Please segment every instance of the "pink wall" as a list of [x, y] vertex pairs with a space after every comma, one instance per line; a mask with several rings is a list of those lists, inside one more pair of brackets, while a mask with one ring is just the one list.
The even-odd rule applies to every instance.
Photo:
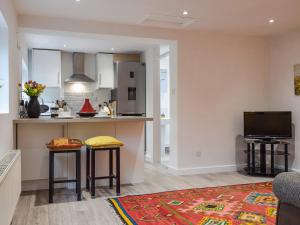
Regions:
[[[234, 169], [235, 161], [235, 137], [239, 134], [243, 134], [243, 111], [252, 110], [263, 110], [265, 107], [265, 88], [266, 66], [267, 60], [266, 53], [266, 43], [263, 39], [247, 37], [210, 34], [210, 35], [187, 36], [184, 41], [179, 42], [179, 51], [178, 55], [179, 69], [179, 75], [178, 79], [179, 89], [179, 106], [178, 127], [180, 168], [188, 168], [199, 167], [198, 171], [205, 170], [201, 167], [210, 167], [214, 171], [221, 171]], [[196, 154], [197, 150], [201, 152], [201, 157], [197, 159]]]
[[[178, 46], [178, 86], [177, 90], [178, 100], [177, 104], [178, 116], [178, 160], [177, 169], [184, 171], [189, 168], [194, 168], [196, 172], [207, 171], [205, 167], [209, 167], [209, 171], [223, 170], [235, 170], [235, 139], [237, 135], [242, 133], [242, 114], [244, 110], [262, 110], [265, 106], [265, 86], [267, 55], [266, 42], [263, 38], [255, 37], [230, 35], [205, 31], [194, 31], [174, 29], [149, 28], [138, 26], [72, 20], [55, 18], [20, 16], [19, 21], [21, 28], [36, 28], [62, 31], [129, 36], [160, 39], [177, 40]], [[201, 157], [196, 157], [197, 151], [201, 151]]]
[[288, 110], [292, 111], [293, 115], [293, 122], [295, 126], [295, 160], [292, 167], [300, 171], [300, 154], [299, 150], [300, 144], [300, 135], [299, 131], [300, 121], [300, 96], [296, 96], [294, 93], [294, 77], [293, 66], [296, 64], [300, 64], [300, 30], [291, 32], [281, 35], [274, 36], [270, 38], [269, 55], [270, 60], [269, 62], [268, 85], [268, 99], [269, 105], [271, 110]]
[[5, 97], [9, 97], [10, 105], [10, 114], [0, 114], [0, 157], [7, 151], [13, 149], [13, 128], [12, 121], [15, 117], [17, 113], [17, 84], [19, 80], [18, 66], [17, 55], [17, 40], [16, 36], [17, 36], [16, 32], [17, 26], [17, 16], [13, 4], [11, 0], [0, 0], [0, 9], [5, 18], [8, 25], [9, 33], [9, 72], [10, 92], [10, 96], [0, 96], [0, 100]]

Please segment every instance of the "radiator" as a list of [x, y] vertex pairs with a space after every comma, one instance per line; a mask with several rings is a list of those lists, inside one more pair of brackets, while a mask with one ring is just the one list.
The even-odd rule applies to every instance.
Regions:
[[14, 212], [21, 192], [21, 163], [20, 150], [13, 150], [6, 153], [0, 160], [0, 225], [8, 225], [11, 223]]

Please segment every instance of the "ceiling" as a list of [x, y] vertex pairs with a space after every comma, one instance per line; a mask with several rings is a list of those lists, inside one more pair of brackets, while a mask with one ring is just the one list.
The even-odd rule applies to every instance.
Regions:
[[43, 33], [35, 32], [22, 32], [22, 38], [25, 42], [28, 48], [55, 49], [70, 52], [77, 52], [94, 53], [101, 52], [124, 53], [138, 53], [143, 52], [149, 48], [157, 46], [157, 44], [148, 40], [134, 38], [107, 36], [104, 35], [100, 36], [79, 35], [64, 33], [51, 33], [47, 32]]
[[[138, 24], [154, 26], [172, 27], [176, 26], [180, 28], [184, 27], [190, 29], [205, 29], [229, 32], [235, 32], [248, 34], [265, 35], [282, 32], [300, 27], [300, 0], [81, 0], [78, 2], [75, 0], [15, 0], [16, 8], [20, 14], [82, 19], [131, 24]], [[183, 10], [187, 10], [190, 13], [185, 18], [182, 14]], [[273, 17], [276, 23], [271, 24], [267, 21]]]

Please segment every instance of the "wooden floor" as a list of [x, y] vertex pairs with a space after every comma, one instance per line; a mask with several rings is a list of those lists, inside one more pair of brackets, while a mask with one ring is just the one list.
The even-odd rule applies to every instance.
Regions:
[[[83, 190], [83, 201], [77, 202], [74, 193], [71, 191], [63, 189], [57, 190], [54, 199], [55, 204], [47, 204], [48, 196], [47, 191], [28, 192], [22, 193], [11, 225], [100, 225], [116, 225], [121, 224], [118, 218], [114, 215], [113, 211], [107, 203], [105, 199], [114, 195], [114, 191], [107, 188], [100, 188], [96, 190], [97, 198], [91, 199], [89, 194]], [[199, 187], [217, 186], [226, 185], [268, 181], [271, 179], [263, 178], [258, 178], [245, 176], [235, 172], [231, 172], [210, 174], [183, 176], [176, 176], [169, 174], [167, 170], [159, 166], [154, 167], [153, 165], [147, 164], [145, 170], [145, 182], [140, 184], [122, 186], [121, 191], [123, 195], [138, 194], [160, 192], [170, 190], [183, 189]]]

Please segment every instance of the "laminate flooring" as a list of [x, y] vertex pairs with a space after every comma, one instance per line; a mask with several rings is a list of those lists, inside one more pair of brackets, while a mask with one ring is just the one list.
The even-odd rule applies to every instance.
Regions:
[[[48, 204], [48, 191], [44, 190], [27, 192], [23, 192], [20, 198], [12, 221], [12, 225], [117, 225], [122, 224], [119, 219], [114, 213], [113, 209], [107, 204], [106, 198], [115, 196], [115, 189], [110, 190], [108, 187], [98, 187], [96, 190], [96, 198], [92, 199], [87, 191], [82, 192], [83, 198], [81, 202], [76, 201], [76, 196], [73, 190], [65, 189], [56, 189], [53, 204]], [[160, 166], [155, 166], [151, 164], [145, 164], [145, 180], [142, 184], [124, 185], [121, 188], [122, 195], [126, 195], [150, 193], [160, 192], [164, 191], [202, 187], [217, 186], [269, 181], [273, 179], [267, 178], [253, 177], [245, 176], [236, 172], [231, 172], [204, 174], [197, 175], [177, 176], [170, 174], [167, 169]]]

